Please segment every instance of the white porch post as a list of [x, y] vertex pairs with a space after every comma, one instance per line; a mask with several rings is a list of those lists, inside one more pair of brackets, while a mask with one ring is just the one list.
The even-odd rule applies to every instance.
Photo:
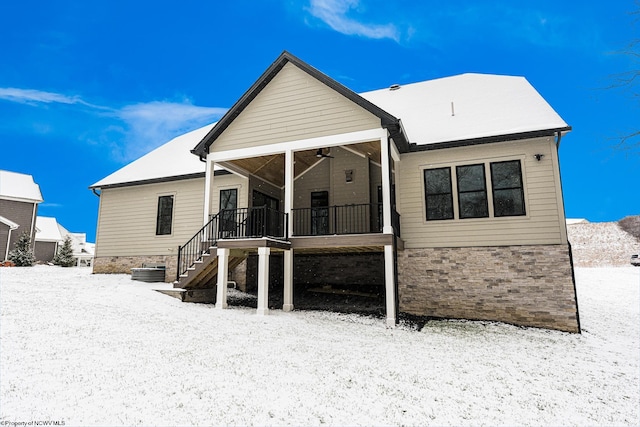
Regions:
[[217, 295], [215, 309], [223, 309], [227, 308], [227, 291], [228, 271], [229, 253], [231, 251], [227, 248], [217, 248], [218, 263], [217, 286]]
[[[293, 206], [294, 186], [294, 154], [292, 150], [286, 150], [285, 155], [285, 212], [287, 215], [287, 227], [288, 237], [293, 234], [293, 215], [292, 210]], [[288, 250], [284, 252], [284, 292], [283, 311], [292, 311], [294, 307], [293, 304], [293, 250]]]
[[284, 292], [283, 311], [287, 312], [294, 310], [293, 299], [293, 258], [294, 254], [292, 249], [291, 249], [284, 252]]
[[384, 245], [385, 271], [385, 282], [386, 316], [386, 325], [389, 327], [395, 327], [396, 321], [396, 306], [395, 302], [396, 300], [394, 258], [394, 250], [393, 245]]
[[211, 189], [213, 185], [214, 171], [214, 161], [209, 161], [208, 156], [206, 161], [205, 180], [204, 206], [203, 219], [203, 225], [209, 223]]
[[268, 314], [268, 300], [269, 278], [269, 266], [270, 248], [266, 247], [258, 247], [258, 290], [257, 313], [259, 315], [264, 315]]
[[394, 232], [392, 224], [391, 209], [391, 173], [390, 156], [388, 136], [385, 134], [380, 140], [381, 147], [382, 181], [383, 212], [383, 233], [388, 234], [393, 234]]

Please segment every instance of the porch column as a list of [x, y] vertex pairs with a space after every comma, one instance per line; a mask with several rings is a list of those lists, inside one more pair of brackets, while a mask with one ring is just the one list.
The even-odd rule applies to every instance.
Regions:
[[205, 183], [204, 204], [203, 221], [203, 225], [207, 224], [209, 220], [210, 208], [210, 202], [211, 188], [213, 187], [214, 171], [214, 161], [209, 161], [207, 157], [205, 175]]
[[[287, 215], [287, 238], [293, 234], [293, 215], [292, 210], [293, 206], [294, 184], [294, 153], [291, 149], [285, 151], [285, 184], [284, 188], [285, 192], [284, 208]], [[283, 311], [293, 311], [293, 250], [288, 250], [284, 252], [284, 270]]]
[[384, 248], [385, 270], [385, 289], [386, 311], [386, 323], [387, 327], [395, 327], [396, 323], [396, 305], [395, 303], [396, 299], [394, 261], [394, 249], [393, 245], [385, 245]]
[[227, 292], [228, 270], [229, 254], [230, 250], [227, 248], [217, 248], [218, 263], [217, 284], [217, 295], [215, 309], [223, 309], [227, 308]]
[[380, 139], [381, 148], [382, 184], [383, 212], [383, 233], [388, 234], [393, 234], [394, 232], [392, 224], [391, 207], [391, 162], [389, 142], [388, 136], [386, 135]]
[[294, 254], [292, 249], [284, 251], [284, 282], [283, 311], [288, 312], [294, 310], [293, 299], [293, 258]]
[[292, 214], [294, 190], [294, 154], [292, 150], [286, 150], [285, 155], [285, 164], [284, 205], [284, 211], [287, 215], [287, 225], [288, 235], [285, 237], [290, 237], [293, 233], [293, 218]]
[[266, 247], [258, 247], [258, 290], [257, 313], [259, 315], [264, 315], [268, 314], [268, 300], [269, 278], [269, 266], [270, 248]]

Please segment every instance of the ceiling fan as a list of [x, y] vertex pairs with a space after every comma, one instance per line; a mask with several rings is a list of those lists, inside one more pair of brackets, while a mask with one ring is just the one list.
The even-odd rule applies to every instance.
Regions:
[[316, 153], [316, 157], [319, 158], [332, 158], [334, 157], [328, 154], [324, 154], [322, 148], [319, 148]]

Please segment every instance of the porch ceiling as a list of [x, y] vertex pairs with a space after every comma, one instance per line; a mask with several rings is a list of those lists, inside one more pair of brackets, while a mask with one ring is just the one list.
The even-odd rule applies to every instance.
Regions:
[[[285, 157], [284, 153], [270, 155], [260, 156], [234, 160], [222, 163], [221, 166], [229, 165], [242, 170], [259, 177], [277, 186], [284, 187], [284, 177]], [[316, 157], [317, 149], [297, 151], [294, 154], [294, 177], [297, 177], [314, 165], [325, 159]], [[349, 145], [344, 148], [368, 158], [377, 163], [381, 163], [381, 154], [380, 143], [377, 141]], [[322, 150], [326, 154], [331, 154], [331, 148]]]

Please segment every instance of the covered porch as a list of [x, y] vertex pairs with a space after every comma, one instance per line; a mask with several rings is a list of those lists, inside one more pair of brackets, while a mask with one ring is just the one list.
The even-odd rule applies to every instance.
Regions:
[[[205, 204], [204, 220], [208, 223], [214, 220], [206, 244], [217, 258], [217, 283], [225, 283], [229, 273], [227, 266], [233, 251], [257, 252], [258, 303], [257, 314], [268, 314], [269, 257], [278, 251], [284, 259], [283, 311], [293, 310], [294, 258], [297, 254], [328, 253], [375, 252], [383, 254], [387, 321], [390, 326], [396, 322], [396, 282], [395, 259], [400, 233], [400, 218], [395, 209], [394, 196], [394, 165], [399, 159], [399, 154], [386, 129], [373, 129], [344, 134], [271, 144], [250, 148], [210, 152], [206, 157]], [[217, 186], [213, 170], [217, 165], [246, 180], [249, 191], [237, 191], [230, 197]], [[226, 286], [217, 286], [216, 307], [226, 308]]]

